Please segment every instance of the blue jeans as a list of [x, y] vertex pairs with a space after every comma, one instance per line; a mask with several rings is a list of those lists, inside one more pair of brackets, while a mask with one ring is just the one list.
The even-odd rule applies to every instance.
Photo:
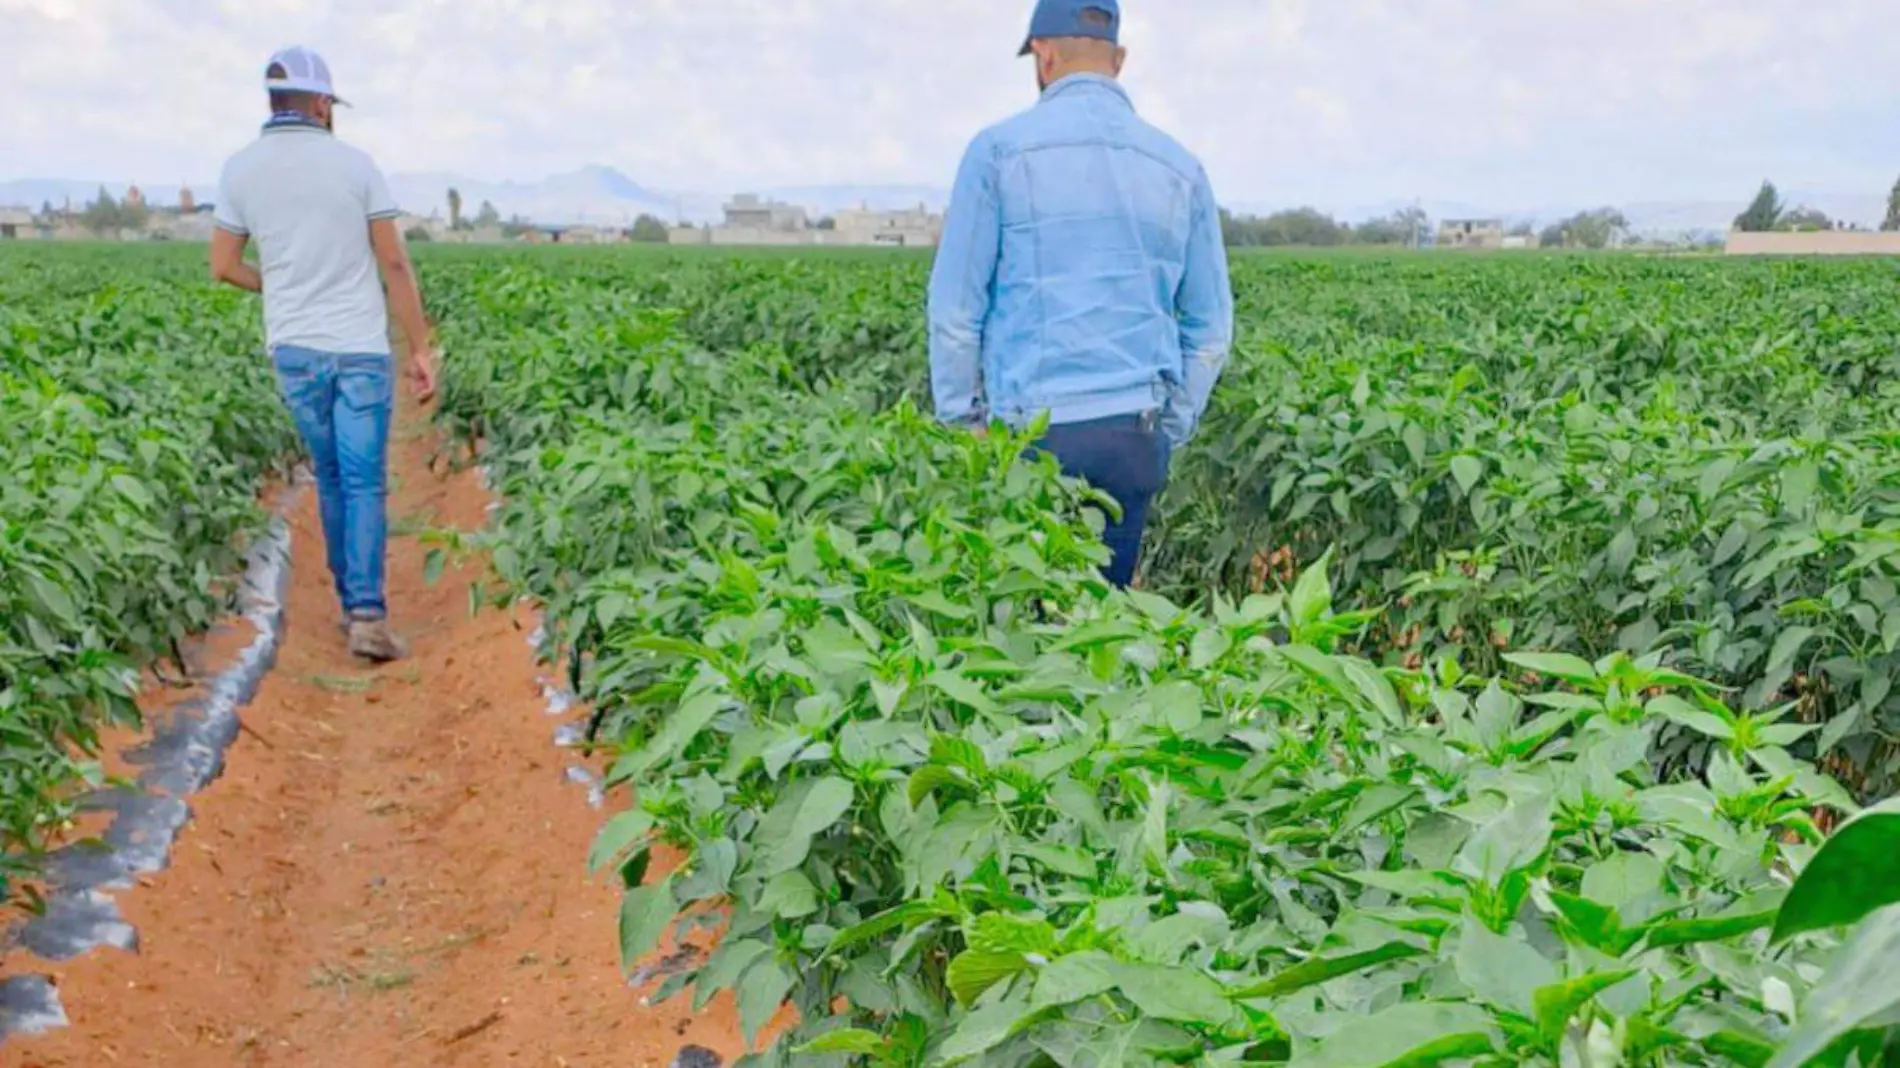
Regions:
[[1083, 480], [1112, 497], [1121, 506], [1122, 518], [1108, 519], [1103, 538], [1111, 552], [1111, 561], [1103, 575], [1111, 584], [1124, 589], [1134, 580], [1150, 506], [1164, 485], [1171, 457], [1170, 440], [1157, 428], [1154, 416], [1128, 415], [1093, 421], [1051, 426], [1036, 447], [1053, 455], [1066, 475]]
[[385, 587], [387, 531], [387, 455], [393, 408], [394, 370], [389, 354], [337, 354], [281, 344], [271, 349], [282, 393], [314, 464], [328, 562], [342, 607], [352, 618], [373, 619], [386, 617]]

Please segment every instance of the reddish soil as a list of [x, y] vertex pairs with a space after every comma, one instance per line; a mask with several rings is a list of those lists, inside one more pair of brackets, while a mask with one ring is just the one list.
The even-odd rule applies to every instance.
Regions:
[[[453, 567], [433, 589], [424, 582], [419, 527], [480, 528], [488, 499], [471, 474], [442, 478], [427, 469], [431, 443], [422, 417], [411, 410], [392, 450], [391, 595], [395, 621], [416, 647], [411, 661], [372, 671], [351, 662], [339, 630], [312, 492], [295, 507], [290, 630], [279, 664], [250, 708], [224, 778], [191, 801], [195, 819], [181, 837], [170, 868], [116, 899], [142, 940], [137, 956], [103, 949], [64, 966], [10, 956], [0, 970], [54, 975], [72, 1027], [0, 1046], [0, 1066], [72, 1068], [112, 1065], [366, 1068], [440, 1066], [665, 1066], [684, 1044], [702, 1044], [730, 1060], [742, 1051], [729, 997], [694, 1018], [685, 999], [650, 1008], [622, 976], [617, 959], [617, 892], [605, 879], [588, 879], [583, 859], [602, 818], [565, 774], [527, 645], [525, 615], [468, 614], [468, 589], [477, 572]], [[155, 693], [156, 709], [176, 693]]]

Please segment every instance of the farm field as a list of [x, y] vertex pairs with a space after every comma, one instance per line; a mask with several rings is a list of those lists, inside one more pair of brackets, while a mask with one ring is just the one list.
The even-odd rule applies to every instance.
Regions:
[[[679, 940], [711, 950], [661, 987], [696, 1006], [729, 991], [748, 1041], [791, 1002], [799, 1018], [758, 1064], [1774, 1065], [1887, 1063], [1897, 994], [1881, 977], [1900, 942], [1900, 812], [1858, 806], [1893, 793], [1900, 565], [1900, 451], [1890, 265], [1574, 258], [1239, 257], [1241, 339], [1207, 425], [1176, 468], [1140, 593], [1110, 595], [1080, 488], [1017, 456], [1028, 439], [939, 429], [923, 409], [923, 258], [554, 250], [504, 254], [442, 249], [423, 258], [425, 290], [449, 355], [439, 426], [481, 455], [501, 504], [488, 534], [442, 538], [431, 572], [486, 551], [493, 571], [474, 599], [545, 607], [543, 649], [594, 711], [613, 807], [589, 863], [625, 886], [618, 932], [628, 966]], [[93, 354], [191, 349], [244, 317], [198, 285], [187, 249], [122, 261], [0, 251], [6, 286], [79, 324], [107, 314], [106, 284], [159, 290], [135, 340], [72, 347]], [[86, 649], [119, 668], [159, 650], [151, 637], [77, 627], [34, 658], [5, 660], [7, 692], [36, 692]], [[237, 467], [226, 495], [242, 499], [287, 451], [279, 422], [262, 415], [258, 430], [208, 446]], [[9, 393], [45, 376], [43, 311], [10, 305], [0, 324]], [[51, 720], [1, 714], [44, 753], [62, 753], [110, 703], [80, 695]], [[8, 570], [0, 596], [58, 618], [59, 596]], [[172, 627], [202, 626], [205, 604], [152, 612]], [[228, 394], [252, 412], [257, 380], [240, 369]], [[57, 404], [96, 388], [89, 378], [54, 379]], [[191, 535], [202, 553], [243, 526]], [[28, 793], [56, 802], [49, 774]]]

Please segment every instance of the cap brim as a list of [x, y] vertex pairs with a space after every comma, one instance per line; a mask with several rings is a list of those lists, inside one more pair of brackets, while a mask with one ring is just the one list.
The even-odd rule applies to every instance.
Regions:
[[1031, 54], [1034, 37], [1033, 34], [1026, 38], [1018, 54], [1019, 58]]

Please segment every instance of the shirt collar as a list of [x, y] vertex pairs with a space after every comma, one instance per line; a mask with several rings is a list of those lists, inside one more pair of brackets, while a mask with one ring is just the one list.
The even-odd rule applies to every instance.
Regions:
[[1132, 109], [1132, 100], [1125, 88], [1115, 78], [1093, 73], [1078, 73], [1061, 78], [1043, 91], [1040, 101], [1046, 102], [1060, 95], [1077, 92], [1105, 91], [1117, 97]]
[[264, 133], [299, 130], [309, 130], [327, 134], [331, 132], [310, 117], [298, 112], [279, 112], [272, 115], [262, 128]]

